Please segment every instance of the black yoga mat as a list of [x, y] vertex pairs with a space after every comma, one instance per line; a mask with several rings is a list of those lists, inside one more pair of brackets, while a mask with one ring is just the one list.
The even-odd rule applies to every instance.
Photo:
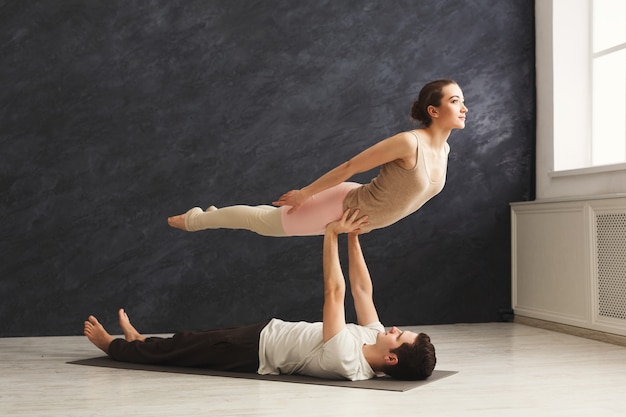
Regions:
[[245, 373], [218, 371], [201, 368], [184, 367], [129, 363], [116, 361], [104, 356], [67, 362], [69, 364], [93, 366], [111, 368], [163, 372], [239, 378], [298, 383], [344, 387], [396, 391], [405, 391], [425, 385], [447, 377], [457, 373], [457, 371], [434, 370], [433, 374], [426, 381], [403, 381], [385, 377], [378, 378], [362, 381], [331, 380], [299, 375], [261, 375], [254, 373]]

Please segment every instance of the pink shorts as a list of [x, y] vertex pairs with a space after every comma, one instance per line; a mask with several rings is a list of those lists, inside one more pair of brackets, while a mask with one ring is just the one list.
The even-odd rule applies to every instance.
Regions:
[[343, 201], [350, 190], [361, 186], [361, 184], [350, 182], [344, 182], [319, 193], [309, 199], [292, 214], [286, 214], [292, 206], [285, 206], [281, 207], [281, 222], [286, 235], [291, 236], [300, 236], [323, 235], [327, 224], [340, 219], [343, 213]]

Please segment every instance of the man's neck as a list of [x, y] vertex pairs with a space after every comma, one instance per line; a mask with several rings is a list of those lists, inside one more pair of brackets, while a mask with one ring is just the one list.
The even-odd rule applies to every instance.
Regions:
[[362, 351], [366, 360], [371, 367], [375, 372], [383, 372], [383, 367], [384, 363], [379, 353], [376, 348], [376, 345], [372, 344], [364, 344], [362, 347]]

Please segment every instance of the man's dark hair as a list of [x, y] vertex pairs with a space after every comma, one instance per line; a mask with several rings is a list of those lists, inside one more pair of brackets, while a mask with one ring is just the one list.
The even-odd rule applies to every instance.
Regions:
[[423, 380], [429, 377], [433, 372], [436, 362], [435, 349], [430, 341], [430, 337], [424, 333], [419, 333], [413, 343], [404, 343], [400, 346], [390, 351], [398, 356], [398, 361], [396, 365], [388, 365], [383, 368], [384, 373], [394, 378], [404, 380]]

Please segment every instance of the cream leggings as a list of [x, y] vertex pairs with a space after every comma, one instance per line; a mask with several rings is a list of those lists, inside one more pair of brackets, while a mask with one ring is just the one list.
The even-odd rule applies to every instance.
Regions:
[[289, 206], [279, 207], [267, 205], [252, 206], [238, 205], [218, 209], [212, 206], [205, 211], [198, 207], [193, 208], [185, 214], [185, 228], [189, 231], [223, 228], [230, 229], [245, 229], [264, 236], [278, 237], [323, 235], [327, 224], [340, 218], [343, 212], [343, 201], [350, 190], [360, 187], [361, 184], [350, 182], [344, 182], [319, 193], [309, 199], [295, 212], [288, 215]]
[[281, 209], [270, 205], [249, 206], [243, 205], [236, 205], [217, 209], [211, 207], [205, 211], [198, 207], [193, 208], [186, 213], [185, 218], [185, 227], [187, 231], [193, 231], [222, 228], [231, 229], [243, 229], [252, 231], [260, 235], [276, 237], [283, 237], [287, 236], [283, 228], [281, 220]]

